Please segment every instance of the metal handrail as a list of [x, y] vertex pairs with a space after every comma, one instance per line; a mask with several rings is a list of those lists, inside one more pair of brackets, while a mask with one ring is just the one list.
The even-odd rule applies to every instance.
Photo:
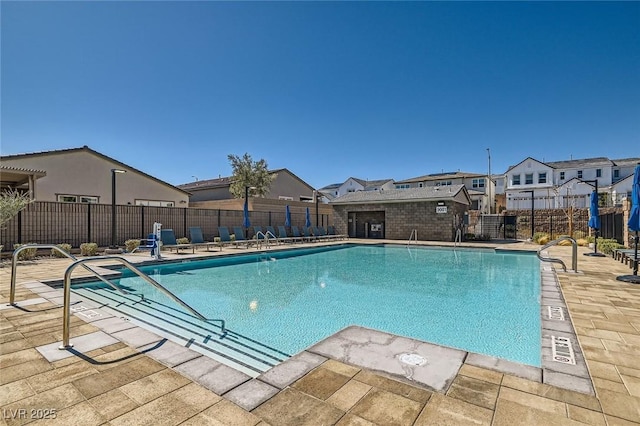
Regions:
[[413, 229], [410, 235], [409, 239], [407, 243], [407, 245], [410, 245], [412, 240], [416, 242], [417, 242], [417, 229]]
[[[77, 258], [71, 254], [63, 250], [59, 247], [55, 245], [45, 244], [26, 244], [15, 250], [12, 256], [11, 285], [10, 283], [10, 300], [9, 305], [16, 306], [15, 299], [17, 268], [17, 262], [18, 254], [24, 250], [32, 248], [49, 248], [57, 251], [67, 257], [77, 262]], [[87, 270], [100, 280], [122, 294], [126, 295], [130, 294], [105, 278], [97, 272], [86, 265], [81, 265]], [[144, 299], [144, 294], [140, 296]]]
[[460, 228], [456, 229], [456, 234], [454, 240], [454, 247], [457, 247], [460, 242], [461, 244], [462, 234], [462, 233], [460, 229], [458, 229]]
[[99, 257], [92, 257], [76, 260], [66, 269], [64, 276], [64, 285], [63, 289], [64, 293], [63, 331], [63, 342], [59, 349], [63, 350], [71, 348], [70, 339], [70, 299], [71, 275], [76, 266], [84, 264], [86, 262], [104, 260], [114, 260], [119, 262], [140, 277], [190, 312], [198, 318], [206, 322], [221, 322], [221, 328], [223, 335], [226, 334], [225, 320], [219, 319], [208, 319], [160, 284], [134, 266], [127, 260], [119, 256], [101, 256]]
[[537, 251], [538, 258], [542, 261], [558, 263], [562, 265], [564, 272], [568, 272], [565, 263], [561, 259], [548, 257], [544, 258], [541, 256], [541, 252], [546, 249], [559, 243], [566, 240], [571, 241], [572, 245], [572, 267], [573, 271], [577, 273], [577, 242], [572, 238], [568, 236], [563, 236], [546, 244]]
[[[260, 249], [262, 241], [264, 241], [266, 245], [266, 248], [269, 248], [269, 239], [267, 235], [261, 231], [259, 231], [255, 234], [256, 242], [256, 250]], [[260, 235], [262, 235], [262, 238], [259, 238]], [[269, 233], [267, 230], [267, 234]]]

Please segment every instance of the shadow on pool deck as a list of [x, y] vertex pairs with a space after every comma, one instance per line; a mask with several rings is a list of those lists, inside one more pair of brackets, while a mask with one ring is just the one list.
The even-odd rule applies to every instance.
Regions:
[[[609, 258], [579, 257], [580, 274], [557, 273], [563, 295], [595, 388], [596, 397], [567, 390], [464, 362], [452, 377], [439, 370], [441, 386], [411, 382], [381, 371], [364, 350], [359, 356], [338, 356], [324, 340], [286, 362], [296, 373], [277, 367], [256, 379], [243, 377], [171, 341], [157, 346], [161, 338], [143, 334], [112, 319], [113, 334], [127, 337], [128, 344], [118, 342], [82, 353], [84, 357], [73, 356], [50, 362], [35, 348], [61, 341], [60, 311], [49, 310], [53, 305], [35, 294], [40, 281], [61, 276], [69, 262], [64, 259], [46, 259], [20, 266], [18, 278], [18, 300], [34, 299], [27, 311], [11, 307], [0, 310], [0, 407], [5, 415], [0, 424], [21, 424], [27, 421], [11, 415], [21, 409], [54, 410], [59, 424], [211, 424], [314, 424], [461, 424], [465, 423], [502, 425], [523, 424], [640, 424], [640, 287], [615, 281], [617, 275], [628, 274], [628, 268]], [[73, 315], [71, 333], [74, 338], [103, 331]], [[3, 304], [8, 301], [9, 267], [0, 268], [0, 292]], [[551, 254], [569, 261], [570, 247], [553, 247]], [[538, 247], [516, 242], [507, 247], [530, 250]], [[191, 255], [172, 255], [177, 260]], [[371, 365], [365, 368], [349, 364]], [[43, 416], [46, 411], [33, 411]]]

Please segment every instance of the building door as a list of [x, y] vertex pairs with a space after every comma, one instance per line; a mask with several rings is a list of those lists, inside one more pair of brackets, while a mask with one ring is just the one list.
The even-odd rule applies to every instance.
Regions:
[[355, 212], [348, 212], [348, 234], [350, 238], [356, 238], [357, 232], [357, 221], [356, 223], [357, 216]]

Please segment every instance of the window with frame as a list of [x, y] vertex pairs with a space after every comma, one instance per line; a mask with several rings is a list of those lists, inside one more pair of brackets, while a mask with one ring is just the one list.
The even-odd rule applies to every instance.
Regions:
[[526, 185], [530, 185], [533, 184], [533, 175], [532, 173], [530, 174], [525, 174], [525, 183]]
[[57, 202], [75, 203], [87, 203], [94, 204], [98, 203], [98, 197], [96, 196], [71, 195], [71, 194], [61, 194], [57, 195]]
[[596, 169], [596, 177], [602, 177], [602, 169]]
[[472, 187], [475, 188], [484, 188], [485, 186], [485, 179], [483, 178], [476, 178], [478, 179], [473, 179], [472, 183]]
[[156, 200], [152, 200], [136, 199], [135, 201], [135, 205], [144, 206], [165, 207], [174, 207], [174, 202], [170, 201]]
[[619, 179], [620, 171], [618, 169], [614, 169], [613, 172], [613, 177], [617, 179], [618, 177]]
[[394, 186], [396, 187], [394, 188], [399, 189], [406, 189], [410, 188], [410, 185], [408, 184], [399, 184]]
[[583, 177], [583, 172], [582, 170], [578, 170], [577, 173], [577, 177], [580, 179], [584, 178]]
[[452, 181], [448, 180], [450, 181], [444, 181], [438, 182], [434, 185], [437, 186], [450, 186], [452, 185]]
[[540, 184], [547, 183], [547, 174], [546, 172], [542, 172], [538, 174], [538, 183]]
[[516, 174], [512, 175], [512, 184], [515, 185], [520, 185], [521, 183], [521, 175], [519, 174]]
[[559, 179], [562, 180], [566, 179], [565, 178], [565, 172], [563, 171], [561, 171], [559, 175]]

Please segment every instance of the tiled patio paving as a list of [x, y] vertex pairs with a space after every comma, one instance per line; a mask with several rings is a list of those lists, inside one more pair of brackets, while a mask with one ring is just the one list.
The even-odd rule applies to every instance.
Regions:
[[[0, 424], [23, 424], [34, 420], [48, 424], [118, 425], [139, 424], [274, 424], [338, 424], [342, 425], [391, 424], [489, 424], [502, 425], [525, 424], [570, 424], [617, 425], [640, 424], [640, 287], [615, 281], [615, 275], [629, 274], [629, 269], [610, 258], [593, 258], [580, 255], [579, 268], [584, 274], [558, 274], [569, 310], [591, 374], [597, 397], [565, 390], [464, 363], [445, 393], [435, 392], [367, 370], [309, 353], [307, 362], [313, 369], [302, 377], [275, 383], [266, 378], [250, 380], [221, 396], [196, 383], [180, 372], [180, 365], [187, 365], [192, 358], [180, 358], [180, 352], [152, 359], [154, 349], [144, 354], [123, 343], [116, 343], [76, 356], [49, 362], [34, 348], [62, 340], [60, 310], [21, 284], [59, 276], [69, 263], [65, 260], [44, 260], [20, 266], [17, 300], [31, 299], [42, 303], [0, 310]], [[98, 332], [98, 328], [72, 316], [72, 337]], [[0, 268], [0, 303], [8, 302], [9, 268]], [[43, 416], [47, 411], [29, 411], [33, 409], [56, 409], [56, 419], [33, 420], [31, 414]], [[553, 255], [569, 260], [569, 248], [559, 247], [552, 250]], [[26, 409], [24, 418], [19, 418], [20, 409]]]

